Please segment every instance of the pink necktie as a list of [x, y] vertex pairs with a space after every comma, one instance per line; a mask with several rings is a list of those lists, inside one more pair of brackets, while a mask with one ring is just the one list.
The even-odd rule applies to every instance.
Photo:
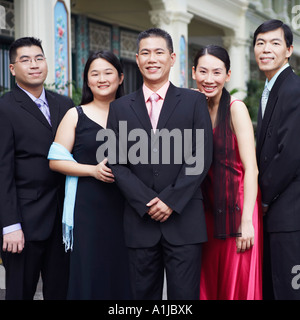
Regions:
[[155, 132], [157, 125], [160, 112], [159, 106], [157, 102], [159, 99], [160, 98], [158, 94], [154, 93], [150, 96], [151, 105], [150, 118], [153, 130]]

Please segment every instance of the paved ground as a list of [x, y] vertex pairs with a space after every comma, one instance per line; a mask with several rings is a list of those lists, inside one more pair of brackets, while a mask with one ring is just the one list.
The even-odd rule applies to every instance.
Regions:
[[[2, 264], [2, 261], [0, 257], [0, 300], [5, 300], [5, 270]], [[34, 300], [43, 300], [42, 289], [42, 284], [40, 280], [37, 289], [37, 291], [35, 295]]]
[[[0, 259], [0, 300], [5, 300], [5, 270], [2, 264], [1, 257]], [[42, 284], [41, 280], [40, 280], [38, 285], [36, 294], [35, 295], [34, 300], [43, 300], [42, 289]], [[164, 286], [163, 296], [163, 300], [166, 300], [166, 287]]]
[[4, 300], [5, 298], [5, 273], [4, 268], [1, 264], [0, 267], [0, 300]]

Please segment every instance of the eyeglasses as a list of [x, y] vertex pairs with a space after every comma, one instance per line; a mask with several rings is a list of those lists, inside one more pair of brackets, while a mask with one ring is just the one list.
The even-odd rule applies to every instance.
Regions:
[[42, 56], [37, 56], [39, 57], [31, 58], [23, 58], [20, 60], [14, 62], [13, 64], [17, 63], [18, 62], [22, 64], [22, 65], [26, 65], [26, 66], [31, 64], [34, 60], [37, 64], [39, 64], [43, 63], [46, 59], [46, 57]]

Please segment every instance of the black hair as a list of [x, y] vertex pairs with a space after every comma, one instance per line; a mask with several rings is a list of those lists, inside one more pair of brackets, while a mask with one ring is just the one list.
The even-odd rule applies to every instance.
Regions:
[[[84, 70], [83, 86], [82, 90], [82, 94], [81, 105], [83, 105], [93, 101], [93, 94], [91, 90], [88, 85], [88, 73], [91, 63], [95, 60], [99, 58], [101, 58], [105, 60], [111, 64], [115, 67], [120, 78], [123, 73], [123, 69], [119, 59], [115, 56], [115, 54], [110, 51], [106, 50], [102, 50], [93, 53], [90, 55], [86, 63]], [[120, 84], [116, 93], [116, 99], [124, 95], [124, 86], [122, 81], [122, 84]]]
[[227, 74], [230, 69], [230, 59], [227, 50], [220, 46], [214, 45], [208, 45], [201, 49], [196, 55], [194, 59], [194, 66], [195, 70], [196, 70], [198, 63], [199, 58], [205, 55], [211, 55], [219, 59], [224, 62]]
[[[220, 46], [216, 45], [208, 45], [201, 49], [196, 55], [194, 59], [194, 69], [196, 70], [198, 63], [199, 58], [205, 55], [211, 55], [221, 60], [224, 64], [226, 69], [227, 74], [230, 69], [230, 58], [226, 49]], [[231, 98], [229, 93], [224, 87], [222, 91], [222, 95], [220, 101], [218, 110], [217, 115], [216, 124], [225, 123], [226, 122], [227, 117], [230, 124], [230, 102]]]
[[289, 49], [293, 42], [293, 34], [289, 26], [283, 23], [281, 20], [272, 19], [267, 21], [266, 21], [259, 26], [254, 33], [253, 43], [253, 47], [255, 46], [257, 37], [259, 33], [264, 33], [275, 30], [279, 28], [283, 29], [286, 45]]
[[159, 37], [164, 38], [167, 44], [167, 47], [170, 53], [173, 53], [173, 42], [171, 37], [169, 33], [159, 28], [150, 28], [150, 29], [143, 31], [138, 35], [137, 40], [137, 54], [139, 51], [140, 40], [150, 37]]
[[17, 55], [17, 49], [23, 47], [39, 46], [42, 51], [44, 55], [44, 51], [42, 47], [42, 43], [41, 40], [38, 39], [33, 37], [25, 37], [15, 40], [10, 46], [9, 51], [9, 55], [10, 63], [14, 63]]

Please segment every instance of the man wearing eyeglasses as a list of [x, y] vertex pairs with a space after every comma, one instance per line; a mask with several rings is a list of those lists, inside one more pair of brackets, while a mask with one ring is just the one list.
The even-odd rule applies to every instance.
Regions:
[[33, 299], [40, 274], [43, 281], [43, 299], [65, 299], [67, 291], [68, 269], [68, 257], [64, 250], [62, 239], [61, 217], [64, 193], [64, 176], [50, 171], [47, 157], [48, 151], [56, 132], [59, 123], [66, 112], [73, 104], [71, 99], [44, 89], [44, 84], [48, 71], [47, 63], [40, 40], [29, 37], [24, 37], [16, 40], [10, 47], [10, 70], [16, 81], [16, 87], [0, 98], [0, 231], [1, 255], [6, 272], [6, 299]]

